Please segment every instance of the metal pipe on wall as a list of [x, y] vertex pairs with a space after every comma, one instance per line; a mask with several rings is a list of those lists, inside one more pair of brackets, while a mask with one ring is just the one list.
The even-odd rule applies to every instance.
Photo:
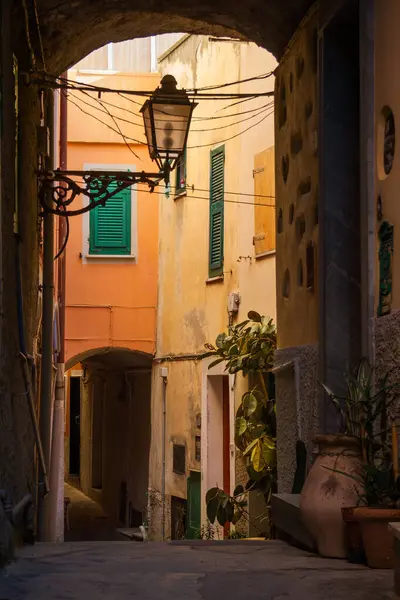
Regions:
[[[66, 218], [58, 216], [57, 265], [57, 290], [59, 337], [59, 348], [57, 362], [52, 434], [50, 473], [49, 526], [49, 539], [53, 542], [62, 542], [64, 538], [64, 418], [65, 396], [65, 326], [66, 262], [66, 251], [61, 252], [65, 244], [67, 233]], [[65, 94], [60, 91], [59, 110], [59, 127], [55, 128], [59, 136], [59, 150], [58, 154], [61, 170], [67, 170], [67, 99]], [[67, 78], [67, 73], [63, 73], [63, 77]], [[53, 141], [55, 147], [57, 139]]]
[[162, 432], [162, 488], [161, 492], [162, 496], [162, 540], [165, 541], [165, 520], [166, 482], [166, 411], [166, 396], [167, 388], [168, 370], [165, 366], [160, 369], [160, 375], [162, 378], [163, 383], [162, 386], [162, 413], [163, 415]]
[[[43, 265], [42, 346], [41, 384], [40, 403], [40, 418], [39, 423], [43, 449], [43, 454], [46, 466], [50, 466], [50, 452], [53, 376], [53, 321], [54, 299], [54, 215], [46, 211], [43, 217]], [[46, 125], [50, 131], [50, 152], [45, 161], [46, 169], [53, 170], [54, 142], [52, 134], [54, 125], [54, 95], [52, 90], [47, 90], [45, 98], [46, 102]], [[47, 541], [49, 533], [48, 523], [49, 517], [49, 496], [43, 497], [39, 494], [38, 503], [38, 541]], [[52, 200], [50, 190], [46, 200], [51, 206]]]

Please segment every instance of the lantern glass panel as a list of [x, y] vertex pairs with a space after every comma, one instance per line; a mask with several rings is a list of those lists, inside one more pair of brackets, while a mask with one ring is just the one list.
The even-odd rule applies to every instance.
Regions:
[[158, 156], [163, 158], [167, 156], [171, 158], [176, 157], [184, 151], [185, 143], [190, 122], [193, 105], [189, 103], [185, 104], [173, 104], [154, 102], [153, 107], [156, 146]]

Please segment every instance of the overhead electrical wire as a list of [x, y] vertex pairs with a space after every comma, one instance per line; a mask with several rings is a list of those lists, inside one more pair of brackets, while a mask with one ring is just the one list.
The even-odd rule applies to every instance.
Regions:
[[[242, 196], [252, 197], [263, 198], [269, 198], [273, 199], [277, 196], [273, 195], [268, 195], [251, 193], [237, 192], [224, 191], [224, 194]], [[192, 185], [186, 185], [187, 190], [193, 190], [193, 189], [198, 192], [202, 192], [209, 193], [212, 191], [209, 189], [197, 188], [196, 186]]]
[[274, 112], [273, 110], [263, 116], [263, 118], [258, 121], [240, 132], [223, 140], [218, 141], [214, 141], [210, 143], [192, 146], [187, 146], [188, 149], [193, 149], [198, 148], [209, 147], [218, 145], [223, 144], [242, 135], [260, 124], [269, 116]]
[[[107, 114], [110, 118], [136, 126], [143, 127], [143, 120], [136, 122], [114, 114], [108, 111], [104, 105], [104, 101], [92, 97], [88, 92], [82, 92], [92, 100], [101, 105], [101, 107], [93, 104], [77, 96], [71, 90], [68, 95], [70, 95], [78, 101], [104, 114]], [[197, 129], [193, 128], [189, 129], [191, 133], [200, 133], [214, 131], [224, 129], [241, 124], [255, 118], [270, 108], [269, 104], [267, 108], [259, 108], [258, 111], [250, 116], [225, 125], [211, 128]], [[124, 110], [123, 108], [114, 105], [115, 109]], [[186, 131], [183, 129], [175, 128], [176, 131]], [[241, 112], [236, 115], [241, 117]], [[156, 128], [156, 130], [162, 130], [162, 128]]]
[[[77, 107], [81, 112], [91, 117], [115, 133], [121, 135], [125, 143], [131, 152], [136, 156], [128, 142], [130, 141], [142, 145], [147, 143], [143, 140], [139, 140], [136, 138], [122, 134], [120, 128], [116, 129], [91, 113], [82, 108], [78, 103], [73, 100], [66, 93], [67, 100]], [[210, 143], [197, 145], [187, 146], [188, 149], [193, 149], [205, 147], [210, 147], [215, 145], [222, 144], [226, 142], [236, 138], [250, 130], [255, 127], [261, 123], [269, 116], [275, 111], [271, 110], [258, 121], [252, 125], [240, 132], [223, 140], [215, 141]], [[141, 161], [140, 157], [138, 157]]]
[[[111, 93], [122, 94], [125, 96], [134, 96], [151, 98], [155, 91], [129, 90], [115, 89], [102, 86], [97, 86], [92, 84], [72, 82], [70, 80], [60, 77], [54, 77], [52, 87], [59, 87], [63, 89], [78, 89], [88, 91], [94, 91], [98, 93]], [[188, 97], [193, 100], [197, 99], [206, 100], [248, 99], [253, 99], [259, 97], [270, 97], [274, 95], [273, 91], [254, 93], [217, 93], [211, 94], [196, 91], [196, 92], [187, 92]], [[160, 94], [157, 96], [161, 99], [165, 98], [167, 101], [169, 98], [169, 94], [164, 95]]]
[[[85, 110], [70, 98], [69, 98], [67, 94], [67, 100], [74, 105], [84, 114], [91, 117], [112, 131], [120, 135], [120, 131], [119, 131], [89, 112]], [[141, 145], [142, 145], [146, 142], [131, 137], [129, 136], [123, 136], [126, 143], [130, 150], [131, 151], [133, 152], [128, 143], [127, 144], [127, 140], [129, 140]]]
[[[217, 119], [224, 119], [232, 117], [235, 117], [256, 112], [263, 108], [271, 107], [274, 103], [274, 100], [273, 100], [265, 104], [260, 107], [239, 112], [240, 113], [232, 113], [228, 115], [208, 116], [199, 117], [195, 115], [192, 116], [192, 121], [205, 121]], [[136, 112], [127, 108], [123, 108], [117, 105], [107, 101], [101, 98], [102, 103], [117, 109], [122, 110], [131, 114], [139, 117], [141, 116], [139, 112]], [[85, 92], [91, 97], [90, 92]], [[132, 99], [126, 98], [128, 100]], [[139, 102], [138, 104], [141, 106]]]
[[196, 88], [188, 88], [189, 90], [194, 92], [201, 91], [205, 91], [209, 90], [218, 89], [235, 85], [238, 85], [252, 81], [266, 79], [274, 75], [274, 70], [266, 73], [244, 79], [226, 83], [207, 86], [200, 87]]
[[[255, 204], [255, 203], [245, 201], [237, 200], [232, 200], [223, 198], [224, 205], [225, 203], [232, 204], [237, 204], [251, 206], [274, 208], [275, 210], [275, 204], [259, 203]], [[210, 197], [200, 196], [187, 195], [186, 197], [189, 199], [196, 199], [205, 200], [210, 203]], [[165, 196], [166, 192], [156, 191], [152, 191], [146, 189], [140, 191], [142, 192], [152, 194], [162, 195]]]
[[[256, 204], [254, 203], [242, 200], [233, 200], [224, 198], [223, 201], [224, 203], [233, 204], [238, 204], [242, 205], [262, 207], [275, 208], [275, 204], [259, 203]], [[168, 191], [158, 191], [154, 190], [152, 191], [148, 189], [141, 189], [139, 193], [146, 193], [152, 195], [157, 194], [155, 195], [160, 195], [165, 196]], [[191, 194], [186, 196], [186, 198], [191, 199], [204, 200], [209, 202], [211, 198], [204, 196], [196, 196]], [[143, 185], [142, 183], [138, 183], [137, 186]], [[244, 195], [239, 193], [236, 195]], [[230, 192], [233, 194], [235, 192]]]

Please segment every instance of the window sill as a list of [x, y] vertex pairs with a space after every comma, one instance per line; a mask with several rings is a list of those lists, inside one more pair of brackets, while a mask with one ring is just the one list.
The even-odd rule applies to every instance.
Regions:
[[174, 200], [177, 200], [183, 197], [187, 196], [187, 189], [179, 191], [174, 195]]
[[222, 282], [224, 281], [224, 276], [223, 274], [218, 276], [212, 277], [210, 277], [205, 280], [206, 285]]
[[276, 254], [276, 249], [268, 251], [258, 254], [255, 255], [255, 260], [261, 260], [268, 257], [272, 256]]
[[133, 261], [136, 260], [136, 256], [131, 254], [129, 255], [118, 255], [110, 254], [112, 255], [100, 254], [94, 254], [96, 255], [88, 254], [81, 254], [80, 257], [89, 260], [93, 260], [112, 259], [121, 260], [121, 259]]

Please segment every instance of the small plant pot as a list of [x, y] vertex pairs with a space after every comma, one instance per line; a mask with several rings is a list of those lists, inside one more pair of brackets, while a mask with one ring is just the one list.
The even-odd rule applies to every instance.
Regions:
[[365, 507], [358, 507], [354, 509], [354, 516], [359, 523], [368, 566], [377, 569], [392, 569], [394, 566], [394, 537], [392, 532], [390, 532], [388, 526], [390, 522], [400, 522], [400, 509]]
[[350, 563], [359, 564], [367, 564], [360, 525], [356, 517], [356, 513], [357, 507], [342, 507], [342, 517], [345, 524], [345, 534], [347, 559]]

